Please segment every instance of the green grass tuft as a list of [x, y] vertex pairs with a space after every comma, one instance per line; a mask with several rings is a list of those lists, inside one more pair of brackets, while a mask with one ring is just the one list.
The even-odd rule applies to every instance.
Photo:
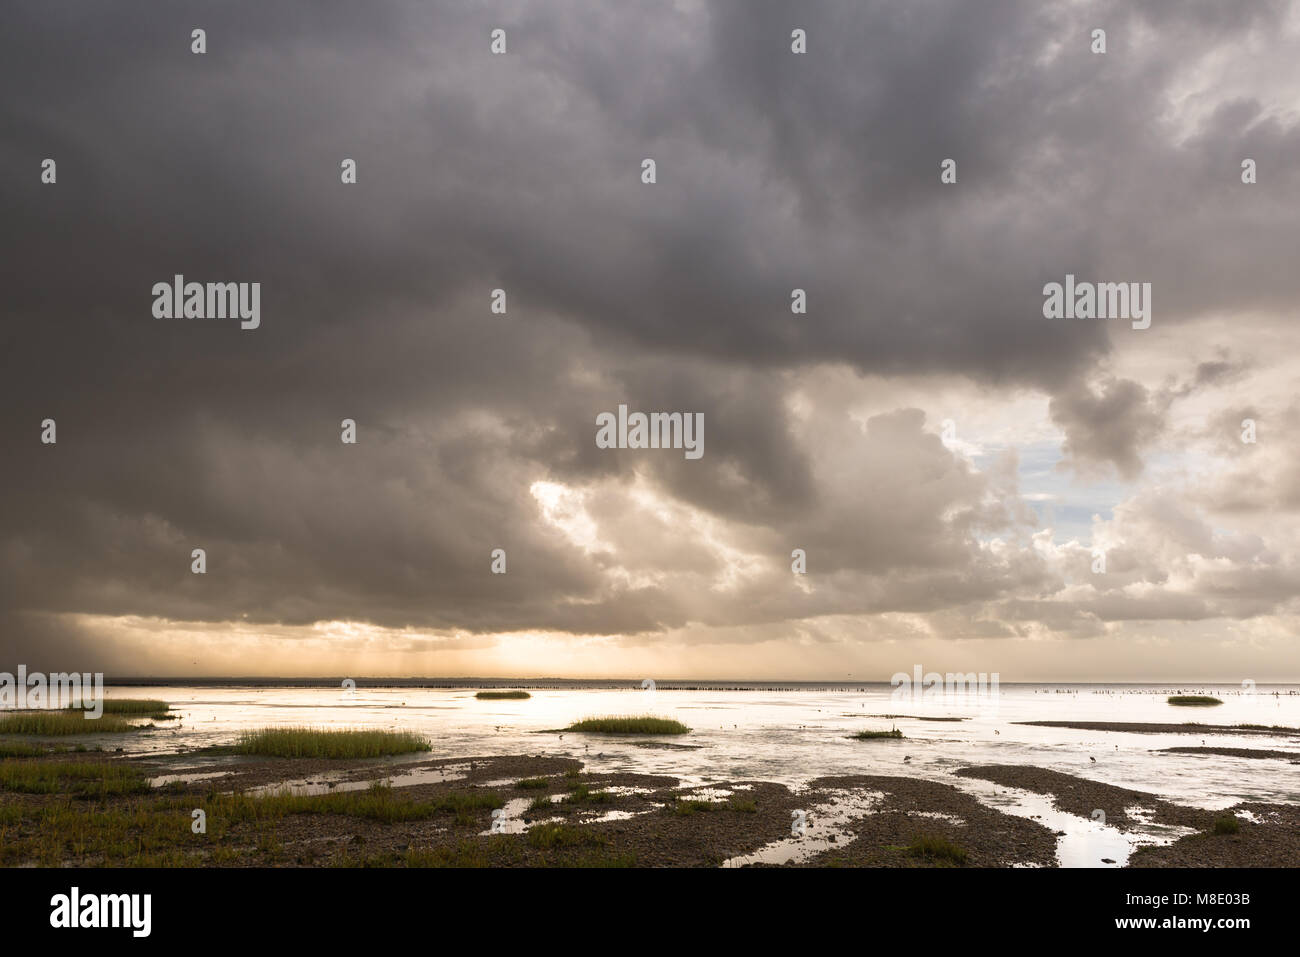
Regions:
[[87, 718], [78, 711], [58, 710], [24, 712], [9, 714], [0, 717], [0, 734], [11, 734], [45, 736], [62, 736], [82, 734], [127, 732], [140, 728], [121, 717], [106, 715], [98, 719]]
[[564, 803], [594, 803], [599, 804], [614, 802], [615, 796], [611, 793], [603, 790], [591, 791], [587, 784], [583, 783], [572, 789], [568, 795], [563, 799]]
[[536, 778], [527, 778], [516, 781], [514, 785], [515, 789], [530, 790], [539, 790], [548, 788], [549, 782], [547, 778], [540, 777]]
[[0, 789], [33, 794], [69, 794], [79, 796], [99, 796], [141, 793], [149, 790], [148, 781], [138, 769], [122, 763], [44, 761], [40, 762], [7, 762], [0, 766]]
[[921, 835], [916, 837], [907, 849], [908, 853], [912, 856], [959, 865], [963, 865], [967, 862], [969, 854], [967, 850], [940, 836], [934, 835]]
[[[102, 709], [104, 714], [124, 715], [159, 717], [166, 715], [170, 709], [169, 704], [165, 701], [153, 699], [122, 699], [104, 698], [102, 702]], [[84, 706], [80, 707], [74, 706], [67, 710], [83, 710]]]
[[1236, 834], [1240, 832], [1241, 828], [1240, 820], [1234, 815], [1230, 814], [1225, 814], [1215, 819], [1213, 826], [1213, 833], [1217, 835], [1223, 835]]
[[1171, 696], [1167, 698], [1167, 703], [1176, 706], [1215, 706], [1224, 703], [1219, 699], [1211, 696], [1197, 695], [1186, 695], [1182, 696]]
[[515, 690], [516, 691], [480, 691], [474, 696], [478, 699], [491, 700], [519, 700], [532, 698], [528, 692]]
[[23, 758], [43, 756], [48, 753], [47, 749], [20, 743], [8, 744], [0, 744], [0, 758]]
[[527, 841], [531, 846], [541, 849], [549, 849], [565, 847], [584, 847], [601, 846], [608, 843], [608, 839], [599, 834], [587, 829], [557, 823], [538, 826], [530, 829], [526, 835]]
[[553, 803], [549, 795], [541, 795], [534, 798], [532, 802], [527, 807], [526, 811], [533, 813], [545, 810], [549, 810], [553, 807]]
[[432, 750], [429, 742], [422, 736], [409, 732], [377, 730], [331, 730], [300, 727], [265, 728], [244, 733], [232, 749], [237, 754], [295, 758], [345, 759], [374, 757]]
[[866, 730], [858, 732], [850, 737], [855, 740], [896, 739], [902, 739], [903, 737], [901, 730], [894, 728], [888, 731], [876, 730]]
[[724, 806], [721, 803], [695, 799], [677, 798], [672, 805], [667, 806], [667, 811], [676, 816], [692, 816], [697, 813], [714, 811]]
[[691, 729], [679, 721], [648, 715], [640, 716], [608, 716], [587, 718], [570, 725], [565, 731], [576, 732], [615, 734], [687, 734]]

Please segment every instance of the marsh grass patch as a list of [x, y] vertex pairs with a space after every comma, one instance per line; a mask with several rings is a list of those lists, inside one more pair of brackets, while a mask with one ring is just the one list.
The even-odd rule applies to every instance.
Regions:
[[691, 729], [679, 721], [650, 715], [638, 716], [604, 716], [587, 718], [574, 723], [563, 730], [570, 732], [619, 734], [676, 735], [689, 733]]
[[105, 715], [97, 719], [86, 717], [79, 709], [75, 711], [66, 710], [21, 712], [0, 716], [0, 734], [43, 736], [64, 736], [85, 734], [130, 732], [148, 727], [134, 724], [122, 717]]
[[904, 737], [901, 731], [895, 727], [888, 731], [882, 730], [866, 730], [858, 732], [850, 736], [853, 740], [901, 739]]
[[1231, 814], [1226, 814], [1218, 817], [1213, 821], [1212, 832], [1216, 835], [1230, 835], [1239, 833], [1241, 829], [1241, 824], [1239, 818]]
[[411, 732], [379, 730], [350, 730], [316, 729], [304, 727], [285, 727], [260, 729], [243, 733], [231, 750], [236, 754], [292, 758], [345, 759], [377, 757], [432, 750], [431, 745], [423, 736]]
[[948, 865], [964, 865], [969, 857], [969, 852], [964, 848], [941, 836], [928, 834], [917, 836], [907, 848], [907, 853], [913, 857]]
[[88, 797], [142, 793], [149, 790], [148, 780], [137, 768], [118, 762], [14, 761], [0, 764], [0, 789], [17, 792], [37, 794], [60, 794]]

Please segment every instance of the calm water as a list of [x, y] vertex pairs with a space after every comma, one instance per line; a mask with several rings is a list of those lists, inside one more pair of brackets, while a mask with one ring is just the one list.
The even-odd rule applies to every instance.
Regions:
[[[848, 690], [644, 691], [638, 688], [532, 689], [529, 701], [481, 701], [473, 689], [375, 689], [152, 687], [108, 689], [108, 696], [165, 698], [181, 716], [175, 727], [114, 742], [132, 753], [152, 753], [230, 743], [245, 729], [287, 724], [333, 727], [399, 728], [429, 735], [436, 756], [531, 754], [579, 757], [593, 770], [673, 774], [694, 785], [733, 780], [770, 780], [797, 787], [821, 775], [850, 773], [915, 774], [947, 780], [952, 768], [981, 763], [1032, 764], [1157, 794], [1181, 802], [1217, 809], [1244, 800], [1300, 803], [1300, 767], [1285, 762], [1196, 755], [1154, 754], [1160, 748], [1194, 745], [1300, 751], [1300, 736], [1143, 734], [1032, 727], [1014, 723], [1031, 720], [1239, 723], [1300, 727], [1300, 688], [1259, 686], [1253, 695], [1232, 687], [1162, 688], [1083, 686], [1064, 692], [1060, 686], [1002, 685], [997, 700], [898, 701], [884, 684]], [[690, 735], [651, 742], [543, 732], [591, 715], [652, 713], [681, 720], [694, 730]], [[1169, 693], [1180, 691], [1214, 693], [1226, 702], [1215, 708], [1174, 708], [1165, 702]], [[856, 730], [902, 728], [905, 740], [858, 742], [845, 737]], [[956, 723], [877, 717], [884, 714], [966, 718]], [[663, 742], [669, 749], [639, 745]]]
[[[1002, 685], [996, 700], [973, 697], [923, 701], [897, 700], [888, 684], [824, 689], [748, 686], [749, 690], [643, 690], [630, 681], [627, 686], [530, 688], [531, 700], [479, 701], [475, 689], [248, 687], [114, 687], [108, 696], [165, 698], [182, 717], [173, 727], [112, 741], [130, 753], [158, 753], [232, 742], [242, 730], [274, 725], [405, 729], [428, 735], [436, 758], [523, 754], [576, 757], [592, 772], [634, 772], [673, 775], [689, 786], [760, 780], [781, 782], [797, 790], [818, 776], [858, 773], [919, 776], [951, 783], [1008, 812], [1034, 817], [1063, 832], [1058, 853], [1064, 865], [1097, 865], [1104, 858], [1123, 863], [1135, 839], [1095, 822], [1059, 813], [1042, 797], [951, 775], [952, 770], [972, 764], [1029, 764], [1159, 795], [1173, 801], [1219, 810], [1244, 800], [1300, 803], [1300, 766], [1285, 761], [1154, 753], [1166, 747], [1201, 745], [1300, 752], [1299, 735], [1143, 734], [1023, 726], [1014, 722], [1033, 720], [1238, 723], [1300, 727], [1300, 687], [1259, 685], [1251, 694], [1236, 686]], [[642, 740], [549, 732], [590, 715], [651, 713], [680, 720], [694, 729], [688, 736]], [[1212, 693], [1226, 702], [1214, 708], [1178, 708], [1165, 702], [1169, 693]], [[887, 729], [896, 724], [906, 736], [904, 740], [854, 741], [846, 736], [861, 729]], [[1178, 833], [1152, 826], [1137, 842], [1173, 840]], [[923, 721], [917, 717], [959, 717], [955, 722]]]

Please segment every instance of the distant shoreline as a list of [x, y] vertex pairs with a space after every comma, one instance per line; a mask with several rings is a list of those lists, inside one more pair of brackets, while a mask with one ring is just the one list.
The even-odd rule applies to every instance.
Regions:
[[[409, 688], [454, 689], [629, 689], [642, 690], [640, 678], [603, 678], [397, 677], [357, 678], [342, 675], [335, 677], [183, 677], [136, 676], [114, 677], [105, 675], [104, 687], [151, 687], [174, 686], [210, 687], [315, 688], [338, 688], [345, 679], [355, 681], [358, 689]], [[892, 688], [889, 679], [855, 681], [718, 679], [714, 680], [680, 679], [655, 680], [655, 690], [694, 691], [845, 691]], [[1136, 681], [1047, 682], [1027, 681], [1001, 681], [1000, 688], [1050, 688], [1064, 691], [1112, 688], [1163, 693], [1173, 690], [1232, 689], [1244, 694], [1240, 682], [1228, 681], [1193, 682], [1171, 680], [1162, 682]], [[1262, 689], [1277, 689], [1283, 693], [1300, 694], [1300, 682], [1270, 682], [1255, 686], [1254, 694], [1274, 693]]]

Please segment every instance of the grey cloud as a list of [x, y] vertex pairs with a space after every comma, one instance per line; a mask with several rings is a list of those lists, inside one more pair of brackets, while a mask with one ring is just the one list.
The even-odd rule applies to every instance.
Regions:
[[[828, 363], [882, 376], [942, 375], [999, 390], [1045, 390], [1077, 467], [1108, 463], [1133, 477], [1162, 420], [1157, 395], [1135, 381], [1082, 387], [1113, 347], [1103, 324], [1043, 322], [1040, 289], [1063, 274], [1154, 281], [1157, 323], [1174, 325], [1213, 309], [1279, 307], [1300, 292], [1292, 263], [1300, 128], [1253, 99], [1224, 104], [1183, 140], [1162, 123], [1172, 83], [1202, 58], [1277, 29], [1286, 5], [1108, 4], [1094, 10], [1016, 0], [919, 8], [891, 3], [733, 3], [702, 5], [559, 3], [489, 11], [459, 4], [119, 4], [68, 9], [16, 1], [0, 12], [0, 229], [8, 252], [0, 416], [6, 493], [0, 503], [0, 607], [18, 614], [72, 612], [294, 623], [340, 616], [396, 627], [638, 634], [704, 621], [757, 627], [813, 615], [944, 609], [1058, 583], [1032, 554], [993, 558], [979, 537], [1026, 519], [1013, 484], [976, 473], [942, 447], [918, 409], [895, 409], [858, 429], [841, 409], [822, 409], [809, 427], [790, 412], [790, 395]], [[591, 442], [595, 415], [620, 403], [706, 414], [704, 462], [604, 454]], [[773, 558], [737, 595], [712, 594], [721, 559], [670, 527], [619, 524], [617, 494], [637, 483], [717, 524], [727, 542]], [[150, 286], [173, 275], [263, 283], [263, 328], [150, 319]], [[544, 521], [529, 486], [541, 480], [594, 490], [592, 504], [619, 548], [589, 555]], [[788, 549], [802, 543], [825, 576], [813, 596], [789, 592]], [[1235, 171], [1243, 149], [1258, 160], [1269, 185], [1243, 196]], [[1094, 19], [1105, 20], [1116, 56], [1092, 57], [1085, 39]], [[186, 572], [190, 547], [209, 547], [211, 573], [200, 581]], [[1132, 47], [1137, 28], [1155, 25], [1178, 42]], [[788, 55], [791, 26], [806, 27], [814, 54]], [[490, 57], [487, 30], [508, 28], [511, 54]], [[643, 156], [658, 159], [660, 183], [644, 188], [636, 177]], [[357, 418], [362, 444], [340, 447], [337, 422]], [[507, 548], [511, 572], [487, 576], [489, 548]], [[1197, 373], [1198, 386], [1232, 381], [1213, 359]], [[488, 291], [507, 288], [509, 317], [488, 315]], [[58, 418], [59, 445], [36, 444], [38, 422]], [[790, 289], [809, 290], [809, 316], [790, 316]], [[939, 184], [939, 160], [959, 160], [959, 186]], [[59, 159], [58, 186], [38, 183], [42, 157]], [[359, 184], [338, 183], [341, 158], [359, 160]], [[207, 28], [209, 54], [189, 54], [189, 30]], [[637, 570], [640, 584], [610, 579], [614, 569]]]

